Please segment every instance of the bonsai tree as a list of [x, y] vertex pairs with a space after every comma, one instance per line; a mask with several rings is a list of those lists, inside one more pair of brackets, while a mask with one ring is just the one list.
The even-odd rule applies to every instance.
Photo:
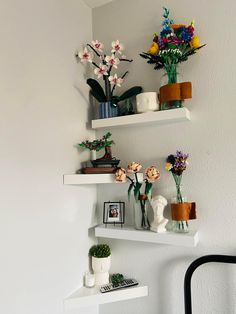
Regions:
[[99, 245], [95, 245], [90, 248], [89, 252], [89, 256], [99, 258], [105, 258], [110, 256], [111, 255], [111, 251], [110, 247], [106, 244], [97, 244]]
[[96, 151], [101, 151], [99, 150], [105, 149], [105, 155], [99, 159], [112, 159], [111, 145], [115, 144], [114, 143], [114, 141], [109, 138], [113, 135], [109, 132], [107, 132], [101, 139], [97, 139], [93, 141], [88, 141], [88, 140], [81, 142], [83, 143], [78, 144], [78, 146], [83, 148]]

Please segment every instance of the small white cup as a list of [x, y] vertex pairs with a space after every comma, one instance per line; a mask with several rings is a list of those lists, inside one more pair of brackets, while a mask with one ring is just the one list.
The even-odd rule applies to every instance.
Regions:
[[95, 275], [89, 272], [86, 272], [85, 275], [85, 286], [89, 288], [94, 287], [95, 283]]
[[136, 96], [136, 100], [137, 110], [138, 113], [142, 113], [150, 111], [155, 111], [159, 110], [159, 105], [157, 99], [157, 93], [155, 92], [144, 92], [146, 93], [141, 93]]

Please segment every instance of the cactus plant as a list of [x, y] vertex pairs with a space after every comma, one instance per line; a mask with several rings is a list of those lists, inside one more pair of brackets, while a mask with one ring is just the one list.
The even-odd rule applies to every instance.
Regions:
[[89, 252], [89, 256], [95, 257], [98, 258], [105, 258], [110, 256], [111, 255], [111, 251], [110, 247], [106, 244], [97, 244], [99, 245], [95, 245], [90, 248]]

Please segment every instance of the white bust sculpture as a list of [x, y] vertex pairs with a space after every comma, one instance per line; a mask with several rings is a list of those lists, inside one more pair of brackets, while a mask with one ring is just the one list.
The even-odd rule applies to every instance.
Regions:
[[141, 93], [136, 96], [137, 112], [140, 113], [159, 110], [159, 105], [157, 101], [157, 93], [155, 92], [144, 92], [146, 93]]
[[161, 233], [166, 232], [166, 224], [168, 223], [168, 219], [164, 218], [163, 213], [164, 209], [167, 204], [167, 201], [163, 196], [159, 195], [153, 197], [150, 202], [154, 213], [154, 219], [151, 224], [150, 230], [154, 232]]

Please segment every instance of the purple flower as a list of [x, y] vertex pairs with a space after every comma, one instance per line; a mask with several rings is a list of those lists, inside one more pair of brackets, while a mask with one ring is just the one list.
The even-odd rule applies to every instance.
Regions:
[[182, 151], [177, 151], [175, 155], [169, 155], [167, 158], [167, 163], [172, 165], [172, 167], [169, 167], [169, 171], [170, 171], [174, 174], [181, 176], [184, 170], [186, 170], [187, 164], [187, 159], [189, 156], [190, 155], [180, 152]]

